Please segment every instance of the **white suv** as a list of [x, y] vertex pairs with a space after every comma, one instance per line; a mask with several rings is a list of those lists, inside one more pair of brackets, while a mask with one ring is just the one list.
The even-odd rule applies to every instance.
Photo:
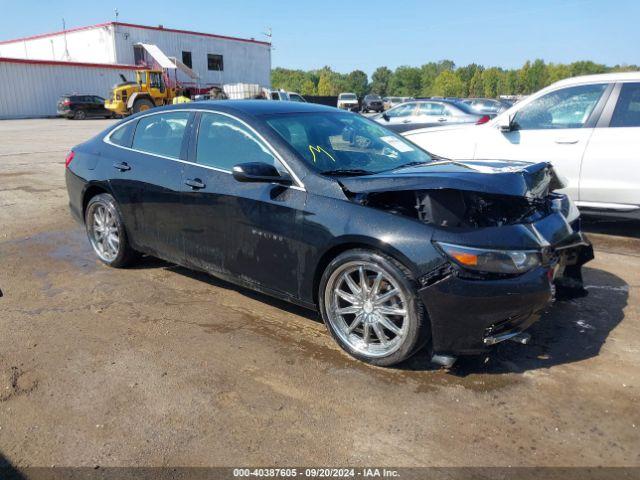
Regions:
[[599, 214], [630, 218], [640, 218], [640, 72], [630, 72], [577, 77], [557, 82], [520, 102], [483, 125], [464, 127], [440, 127], [410, 131], [403, 134], [410, 140], [435, 155], [453, 159], [551, 161], [558, 172], [568, 180], [568, 186], [564, 191], [574, 199], [581, 210]]

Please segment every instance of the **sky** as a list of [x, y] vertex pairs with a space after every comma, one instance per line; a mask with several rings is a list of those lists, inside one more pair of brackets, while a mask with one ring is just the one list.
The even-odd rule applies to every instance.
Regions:
[[482, 65], [517, 68], [528, 59], [541, 58], [546, 61], [567, 63], [578, 60], [590, 60], [607, 64], [640, 64], [640, 0], [538, 0], [534, 1], [402, 0], [324, 0], [320, 1], [290, 0], [217, 0], [149, 1], [29, 0], [0, 0], [0, 40], [60, 30], [63, 17], [68, 28], [114, 20], [114, 9], [118, 8], [120, 21], [221, 34], [266, 40], [265, 32], [272, 28], [272, 66], [307, 70], [329, 66], [340, 73], [360, 69], [370, 75], [378, 66], [385, 65], [393, 69], [401, 65], [418, 66], [430, 61], [450, 58], [459, 66], [474, 62]]

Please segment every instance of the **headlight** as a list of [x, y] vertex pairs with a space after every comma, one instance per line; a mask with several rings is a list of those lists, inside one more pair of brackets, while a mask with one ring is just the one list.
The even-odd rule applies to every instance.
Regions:
[[461, 266], [475, 271], [512, 274], [523, 273], [542, 264], [540, 252], [533, 250], [496, 250], [467, 247], [451, 244], [438, 242], [437, 244], [448, 257], [457, 264]]

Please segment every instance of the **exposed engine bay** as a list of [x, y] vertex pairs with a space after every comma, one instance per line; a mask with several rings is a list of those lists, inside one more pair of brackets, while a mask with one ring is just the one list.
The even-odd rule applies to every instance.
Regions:
[[417, 219], [425, 223], [440, 227], [471, 227], [480, 228], [533, 222], [551, 213], [555, 201], [561, 201], [561, 196], [551, 194], [544, 198], [533, 198], [509, 196], [450, 189], [430, 190], [379, 192], [359, 196], [355, 200], [364, 205]]

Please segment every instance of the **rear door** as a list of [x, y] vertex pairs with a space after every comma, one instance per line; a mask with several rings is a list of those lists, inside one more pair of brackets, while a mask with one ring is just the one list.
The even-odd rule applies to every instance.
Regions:
[[640, 82], [631, 82], [617, 84], [605, 109], [589, 141], [583, 160], [580, 181], [580, 204], [585, 207], [600, 208], [624, 212], [636, 210], [640, 207]]
[[134, 245], [144, 251], [181, 264], [184, 257], [181, 220], [183, 216], [181, 198], [183, 168], [187, 141], [186, 131], [192, 114], [187, 111], [172, 111], [163, 113], [151, 114], [141, 117], [137, 121], [130, 148], [116, 146], [110, 151], [111, 187], [117, 201], [123, 208], [128, 232]]
[[418, 124], [425, 127], [430, 126], [446, 125], [450, 117], [450, 114], [443, 103], [437, 102], [420, 102], [418, 105], [418, 109], [414, 123]]
[[189, 152], [190, 164], [185, 166], [183, 196], [185, 207], [184, 237], [188, 264], [219, 274], [232, 276], [268, 289], [291, 294], [298, 291], [298, 268], [301, 252], [299, 223], [306, 193], [302, 188], [268, 183], [245, 183], [236, 181], [231, 173], [234, 165], [247, 162], [263, 162], [271, 164], [282, 171], [287, 171], [272, 148], [245, 123], [229, 115], [212, 112], [203, 112], [199, 115], [195, 137]]
[[559, 173], [568, 180], [568, 188], [564, 190], [575, 200], [579, 200], [579, 184], [581, 163], [589, 139], [610, 91], [610, 85], [605, 83], [566, 87], [547, 93], [525, 104], [515, 112], [512, 131], [502, 132], [496, 125], [483, 130], [482, 135], [478, 135], [475, 154], [476, 159], [520, 160], [533, 162], [550, 161]]

